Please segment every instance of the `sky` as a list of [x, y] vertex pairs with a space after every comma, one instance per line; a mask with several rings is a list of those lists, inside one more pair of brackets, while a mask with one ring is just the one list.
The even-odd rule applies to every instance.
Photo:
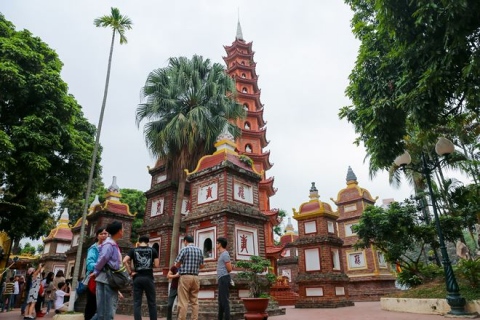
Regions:
[[274, 176], [277, 193], [271, 199], [271, 208], [283, 209], [292, 217], [292, 208], [298, 209], [308, 199], [311, 182], [315, 182], [322, 201], [329, 203], [335, 208], [332, 198], [336, 199], [339, 191], [346, 187], [347, 168], [351, 166], [358, 179], [359, 186], [368, 190], [380, 206], [382, 199], [393, 198], [398, 201], [408, 198], [413, 189], [404, 182], [399, 189], [390, 186], [387, 173], [383, 171], [370, 180], [364, 148], [353, 143], [356, 136], [352, 124], [338, 118], [339, 109], [351, 103], [344, 93], [348, 83], [348, 77], [355, 63], [359, 45], [351, 31], [350, 21], [353, 14], [349, 7], [340, 0], [255, 1], [251, 0], [145, 0], [137, 1], [89, 0], [75, 1], [53, 0], [12, 0], [0, 2], [0, 12], [20, 30], [27, 29], [54, 49], [63, 63], [62, 77], [79, 103], [90, 122], [97, 125], [102, 102], [111, 36], [111, 29], [96, 28], [93, 23], [95, 18], [110, 14], [110, 7], [116, 7], [133, 21], [133, 29], [126, 32], [128, 44], [115, 43], [107, 103], [100, 141], [102, 148], [103, 183], [108, 187], [116, 175], [119, 188], [131, 188], [144, 191], [149, 190], [151, 179], [146, 166], [154, 167], [155, 161], [146, 147], [143, 135], [143, 126], [137, 127], [135, 120], [135, 111], [140, 101], [140, 91], [150, 71], [167, 66], [168, 57], [201, 55], [224, 65], [225, 45], [231, 45], [235, 38], [238, 18], [241, 24], [244, 40], [253, 43], [254, 57], [264, 111], [267, 138], [270, 142], [264, 151], [270, 150], [270, 160], [274, 165], [267, 173], [268, 178]]

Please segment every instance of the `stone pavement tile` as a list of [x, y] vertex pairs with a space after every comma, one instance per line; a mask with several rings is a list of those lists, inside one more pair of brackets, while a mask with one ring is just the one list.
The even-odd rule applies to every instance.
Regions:
[[[269, 320], [350, 320], [442, 320], [445, 318], [440, 315], [431, 315], [385, 311], [380, 309], [380, 302], [355, 302], [355, 306], [342, 308], [328, 309], [296, 309], [293, 307], [286, 307], [286, 315], [269, 317]], [[14, 309], [13, 311], [0, 313], [0, 320], [24, 320], [20, 313], [20, 309]], [[115, 320], [133, 320], [133, 316], [116, 314]], [[54, 312], [42, 318], [37, 318], [37, 320], [53, 320]], [[143, 320], [149, 320], [149, 317], [143, 317]], [[164, 320], [167, 318], [158, 318], [158, 320]]]

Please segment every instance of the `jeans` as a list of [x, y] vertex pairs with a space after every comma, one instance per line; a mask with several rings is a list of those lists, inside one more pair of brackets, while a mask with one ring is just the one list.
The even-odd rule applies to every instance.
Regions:
[[230, 320], [230, 314], [229, 295], [230, 275], [226, 275], [221, 277], [218, 279], [218, 302], [219, 306], [218, 313], [218, 320]]
[[46, 311], [49, 312], [50, 312], [51, 309], [54, 309], [54, 301], [52, 300], [49, 300], [45, 301], [45, 302], [47, 306], [47, 307]]
[[198, 276], [192, 275], [183, 275], [179, 278], [178, 293], [178, 306], [177, 304], [178, 312], [178, 320], [186, 320], [188, 306], [190, 303], [192, 307], [191, 320], [198, 320], [199, 307], [198, 302], [198, 295], [200, 287], [200, 282]]
[[153, 278], [149, 276], [141, 275], [136, 274], [134, 278], [133, 283], [134, 314], [134, 320], [142, 320], [141, 309], [142, 299], [143, 293], [144, 291], [146, 296], [148, 307], [150, 320], [157, 320], [156, 297], [155, 287]]
[[10, 309], [13, 309], [15, 307], [16, 299], [18, 294], [12, 294], [11, 297], [10, 305]]
[[111, 288], [108, 284], [96, 281], [96, 288], [97, 310], [96, 319], [103, 320], [113, 320], [115, 315], [118, 303], [118, 291]]
[[84, 315], [84, 319], [87, 320], [91, 320], [95, 314], [97, 310], [97, 304], [96, 295], [90, 292], [90, 289], [87, 288], [86, 293], [86, 302]]
[[168, 296], [167, 315], [167, 320], [173, 320], [172, 317], [172, 312], [174, 304], [174, 302], [177, 296], [177, 288], [170, 288], [170, 291]]

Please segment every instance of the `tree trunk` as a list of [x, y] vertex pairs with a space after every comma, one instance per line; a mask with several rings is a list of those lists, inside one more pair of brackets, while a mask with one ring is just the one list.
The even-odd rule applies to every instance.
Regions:
[[[72, 301], [75, 301], [77, 284], [80, 272], [80, 268], [85, 232], [86, 218], [89, 206], [89, 199], [92, 187], [97, 155], [99, 147], [99, 143], [104, 114], [108, 92], [109, 81], [114, 44], [115, 34], [115, 30], [113, 30], [111, 46], [109, 56], [106, 79], [102, 104], [96, 134], [96, 136], [93, 153], [86, 193], [84, 206], [82, 214], [82, 220], [79, 239], [74, 267], [72, 286], [71, 297]], [[74, 311], [74, 303], [69, 304], [69, 311]]]
[[175, 208], [174, 213], [173, 228], [172, 233], [170, 255], [170, 262], [169, 266], [171, 267], [173, 265], [174, 261], [178, 254], [178, 248], [181, 219], [181, 213], [182, 205], [186, 183], [186, 174], [182, 171], [179, 181], [176, 198]]

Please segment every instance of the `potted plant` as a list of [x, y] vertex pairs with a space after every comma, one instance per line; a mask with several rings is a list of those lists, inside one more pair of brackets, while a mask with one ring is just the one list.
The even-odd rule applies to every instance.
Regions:
[[237, 274], [238, 279], [246, 280], [250, 291], [250, 298], [242, 298], [246, 310], [245, 319], [259, 319], [264, 320], [268, 318], [268, 314], [264, 311], [267, 309], [269, 300], [269, 290], [271, 286], [276, 280], [276, 276], [268, 271], [271, 265], [270, 260], [257, 256], [251, 256], [249, 260], [241, 260], [236, 262], [236, 267], [244, 269]]

